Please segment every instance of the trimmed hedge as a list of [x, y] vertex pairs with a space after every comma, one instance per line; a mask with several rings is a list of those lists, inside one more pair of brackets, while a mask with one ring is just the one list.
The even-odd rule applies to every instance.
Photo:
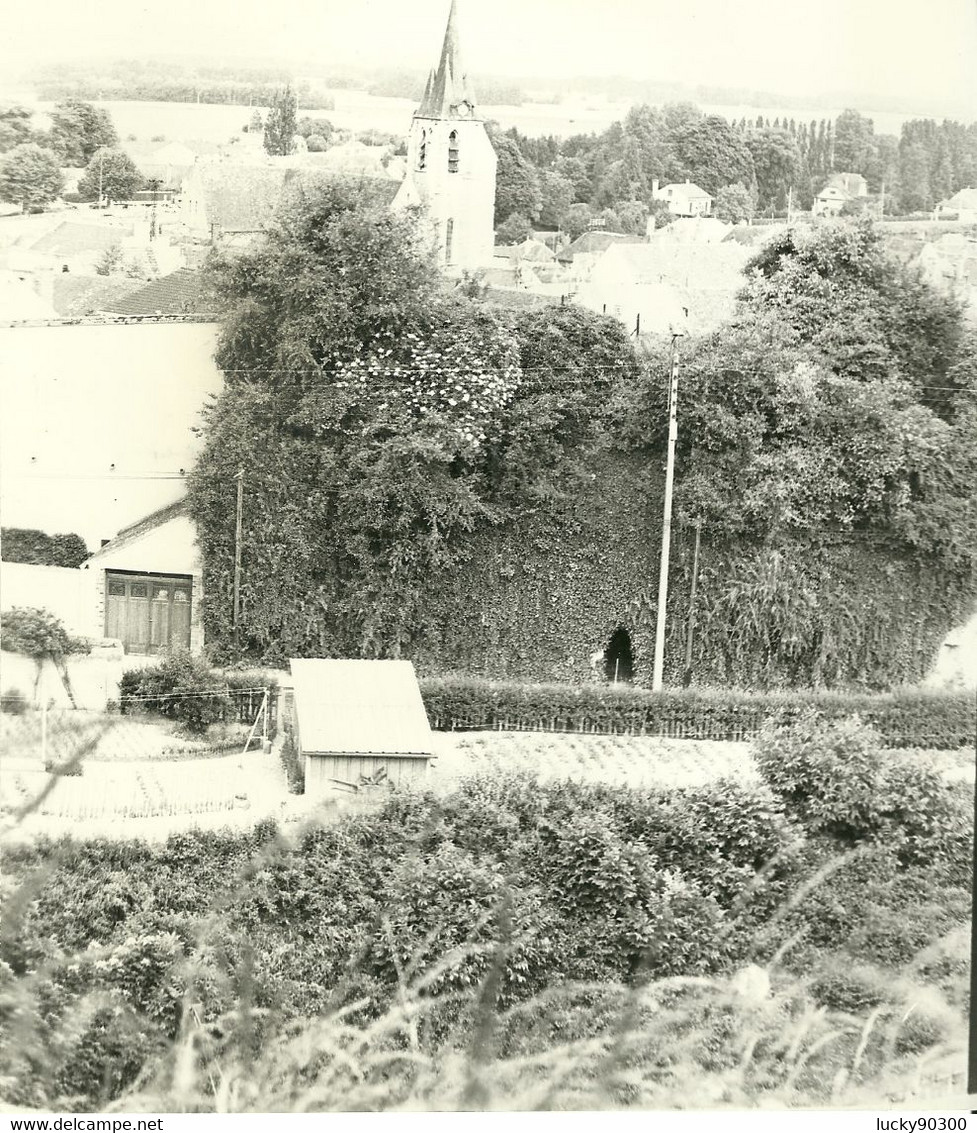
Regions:
[[89, 552], [83, 539], [75, 533], [48, 534], [39, 530], [4, 527], [0, 532], [3, 562], [56, 566], [67, 568], [78, 568], [89, 556]]
[[954, 750], [974, 744], [975, 716], [973, 699], [968, 693], [907, 690], [880, 695], [799, 691], [762, 694], [725, 690], [682, 689], [656, 693], [623, 685], [573, 685], [500, 682], [464, 677], [421, 678], [421, 691], [432, 727], [441, 731], [493, 729], [612, 734], [633, 734], [730, 741], [751, 740], [771, 716], [789, 722], [811, 707], [830, 720], [857, 715], [880, 732], [885, 747], [917, 747]]

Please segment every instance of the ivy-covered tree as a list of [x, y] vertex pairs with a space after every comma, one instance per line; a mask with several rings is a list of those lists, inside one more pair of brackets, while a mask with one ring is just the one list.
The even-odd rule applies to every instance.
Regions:
[[209, 270], [225, 315], [217, 359], [226, 374], [227, 386], [208, 416], [206, 444], [189, 489], [203, 551], [210, 637], [228, 644], [234, 530], [227, 509], [238, 467], [245, 467], [243, 647], [277, 659], [297, 652], [398, 653], [416, 630], [414, 608], [431, 571], [448, 568], [457, 553], [453, 536], [491, 514], [482, 498], [483, 452], [495, 415], [518, 376], [518, 359], [511, 336], [485, 308], [465, 300], [441, 301], [433, 263], [424, 256], [413, 218], [391, 212], [360, 183], [338, 182], [294, 200], [262, 249], [242, 256], [214, 259]]
[[245, 468], [241, 649], [279, 662], [288, 655], [398, 655], [429, 628], [424, 621], [430, 587], [465, 561], [468, 535], [480, 526], [502, 522], [518, 507], [559, 491], [570, 466], [581, 457], [612, 382], [634, 362], [631, 344], [616, 322], [581, 312], [535, 313], [513, 321], [479, 299], [445, 295], [413, 216], [393, 213], [360, 182], [335, 182], [291, 201], [261, 249], [233, 256], [215, 255], [207, 269], [224, 318], [216, 359], [226, 375], [225, 389], [207, 415], [204, 450], [189, 483], [189, 499], [204, 559], [208, 639], [231, 648], [235, 474]]
[[946, 391], [948, 372], [958, 358], [964, 332], [960, 302], [941, 294], [923, 280], [920, 272], [889, 255], [880, 234], [868, 219], [806, 232], [791, 231], [769, 243], [747, 266], [752, 275], [742, 297], [746, 308], [757, 313], [775, 309], [779, 319], [805, 343], [816, 347], [834, 372], [857, 380], [894, 379], [909, 383], [923, 400], [944, 414], [950, 412], [951, 391]]
[[[871, 226], [861, 223], [824, 228], [805, 238], [789, 236], [772, 243], [754, 260], [754, 278], [741, 295], [738, 315], [731, 327], [682, 346], [682, 424], [676, 498], [681, 515], [690, 520], [700, 518], [728, 536], [769, 539], [826, 529], [868, 531], [886, 535], [948, 569], [970, 573], [977, 558], [977, 489], [971, 471], [977, 460], [973, 391], [977, 381], [958, 305], [928, 287], [903, 265], [889, 259]], [[655, 357], [643, 395], [624, 409], [621, 434], [637, 444], [665, 447], [667, 357]]]

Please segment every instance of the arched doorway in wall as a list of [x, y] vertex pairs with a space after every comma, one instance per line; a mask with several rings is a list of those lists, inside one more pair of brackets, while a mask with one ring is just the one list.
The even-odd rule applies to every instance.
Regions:
[[619, 625], [612, 635], [604, 653], [604, 670], [606, 679], [613, 683], [622, 682], [631, 683], [634, 675], [634, 662], [632, 646], [630, 635], [624, 627]]

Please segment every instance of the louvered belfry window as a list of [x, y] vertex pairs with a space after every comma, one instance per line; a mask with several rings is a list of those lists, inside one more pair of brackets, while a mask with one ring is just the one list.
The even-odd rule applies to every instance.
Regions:
[[426, 167], [427, 136], [426, 130], [422, 130], [418, 151], [417, 168], [423, 171]]
[[459, 166], [459, 151], [457, 131], [452, 130], [449, 136], [448, 159], [448, 169], [449, 173], [453, 173], [458, 172]]

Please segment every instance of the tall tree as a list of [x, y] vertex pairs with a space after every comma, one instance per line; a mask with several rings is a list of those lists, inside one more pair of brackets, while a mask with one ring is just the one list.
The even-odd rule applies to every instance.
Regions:
[[738, 182], [749, 184], [754, 180], [753, 160], [748, 143], [749, 135], [742, 137], [722, 117], [712, 115], [699, 118], [677, 129], [672, 135], [676, 162], [680, 170], [679, 177], [692, 179], [707, 192], [714, 195], [722, 186]]
[[98, 201], [100, 192], [102, 199], [110, 201], [128, 201], [143, 186], [145, 179], [129, 155], [119, 149], [104, 149], [95, 153], [89, 162], [85, 172], [78, 182], [78, 194], [84, 201]]
[[32, 133], [31, 122], [31, 111], [22, 106], [8, 106], [0, 110], [0, 153], [8, 151], [18, 145], [30, 141]]
[[263, 140], [265, 150], [272, 156], [287, 156], [295, 151], [295, 136], [297, 132], [297, 99], [289, 84], [282, 88], [274, 97], [265, 122]]
[[764, 128], [750, 133], [745, 140], [752, 158], [757, 188], [757, 201], [761, 210], [776, 206], [780, 208], [780, 202], [786, 198], [788, 191], [796, 186], [800, 177], [802, 165], [801, 154], [796, 142], [787, 132], [770, 128]]
[[0, 199], [21, 206], [24, 212], [40, 211], [62, 192], [64, 181], [57, 155], [52, 151], [31, 143], [22, 143], [0, 157]]
[[509, 136], [496, 134], [492, 139], [498, 160], [496, 178], [495, 215], [496, 223], [500, 223], [513, 213], [518, 213], [534, 221], [539, 216], [542, 204], [538, 172], [522, 153], [516, 141]]
[[78, 167], [87, 165], [94, 153], [101, 147], [112, 147], [118, 145], [119, 137], [107, 111], [82, 100], [67, 100], [57, 104], [51, 114], [51, 143], [64, 165]]
[[843, 172], [852, 172], [865, 175], [870, 162], [873, 148], [874, 127], [872, 120], [862, 115], [854, 109], [845, 109], [835, 120], [835, 168]]

